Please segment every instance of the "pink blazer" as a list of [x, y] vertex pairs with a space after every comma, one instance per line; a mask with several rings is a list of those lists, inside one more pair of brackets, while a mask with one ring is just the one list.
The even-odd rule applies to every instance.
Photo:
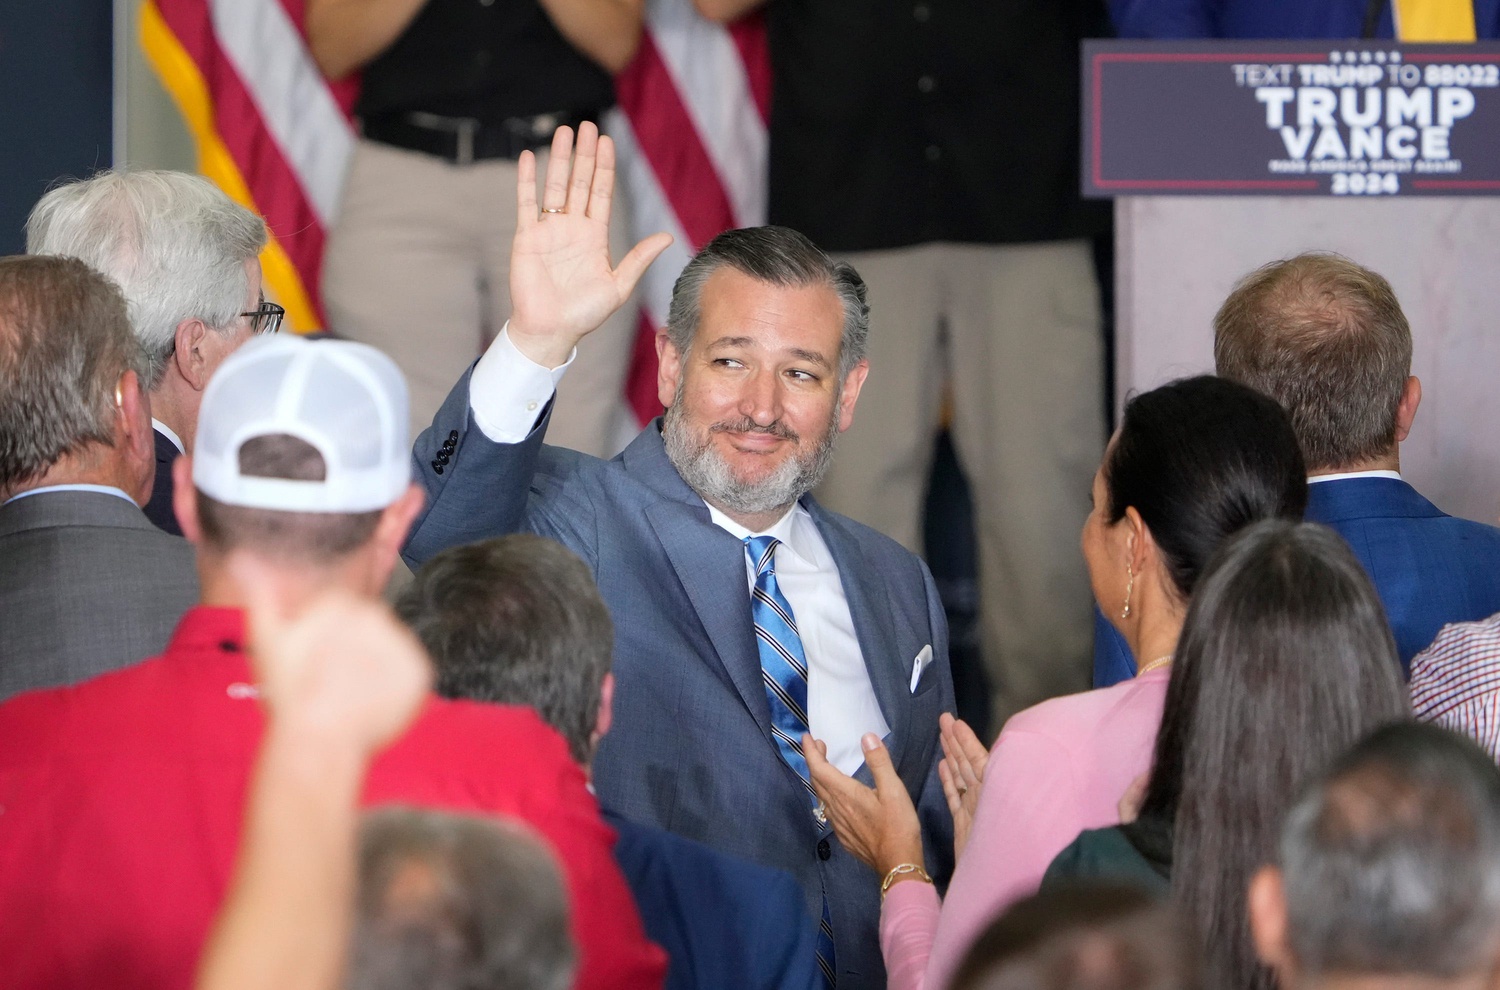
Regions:
[[1130, 784], [1149, 769], [1170, 673], [1169, 665], [1112, 687], [1049, 700], [1012, 716], [995, 742], [984, 775], [984, 786], [969, 840], [956, 869], [945, 901], [940, 902], [932, 885], [908, 881], [892, 885], [881, 912], [880, 934], [890, 990], [940, 990], [947, 985], [971, 942], [993, 918], [1015, 901], [1034, 892], [1051, 860], [1083, 830], [1118, 824], [1118, 801]]

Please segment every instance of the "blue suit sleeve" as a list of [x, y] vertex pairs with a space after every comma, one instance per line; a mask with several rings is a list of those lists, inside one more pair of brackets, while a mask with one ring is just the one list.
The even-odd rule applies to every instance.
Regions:
[[1128, 645], [1121, 634], [1105, 618], [1096, 605], [1094, 612], [1095, 635], [1094, 640], [1094, 667], [1093, 688], [1104, 688], [1130, 679], [1136, 675], [1136, 661]]
[[518, 444], [498, 444], [488, 439], [476, 424], [469, 406], [470, 368], [455, 386], [429, 426], [416, 440], [412, 454], [414, 480], [424, 489], [427, 498], [403, 549], [403, 557], [414, 570], [443, 549], [520, 530], [525, 521], [530, 483], [537, 470], [550, 410], [550, 405], [530, 435]]

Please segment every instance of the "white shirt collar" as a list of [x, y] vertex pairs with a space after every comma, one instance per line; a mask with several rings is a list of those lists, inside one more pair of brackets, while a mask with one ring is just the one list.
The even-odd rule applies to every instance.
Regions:
[[114, 495], [125, 500], [133, 505], [137, 504], [127, 493], [117, 487], [111, 486], [88, 484], [63, 484], [35, 488], [17, 494], [6, 500], [3, 504], [7, 505], [20, 499], [35, 495], [54, 492], [79, 491]]
[[753, 532], [735, 521], [712, 505], [707, 505], [713, 522], [742, 541], [748, 537], [768, 535], [773, 537], [803, 560], [815, 566], [826, 565], [829, 561], [824, 559], [827, 551], [808, 512], [800, 503], [796, 503], [773, 525], [759, 532]]
[[1396, 480], [1403, 480], [1399, 472], [1390, 470], [1372, 470], [1363, 471], [1335, 473], [1316, 476], [1308, 478], [1309, 484], [1313, 484], [1332, 481], [1368, 478], [1382, 478]]
[[184, 445], [179, 436], [170, 427], [153, 417], [152, 422], [154, 429], [171, 441], [181, 454], [186, 454]]

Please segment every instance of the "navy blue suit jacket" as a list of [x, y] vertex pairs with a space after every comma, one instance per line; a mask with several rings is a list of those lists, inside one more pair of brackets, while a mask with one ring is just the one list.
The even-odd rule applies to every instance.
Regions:
[[[1454, 622], [1475, 621], [1500, 612], [1500, 528], [1446, 515], [1403, 480], [1388, 478], [1350, 478], [1310, 484], [1305, 520], [1330, 526], [1347, 541], [1366, 570], [1382, 600], [1394, 634], [1404, 673], [1408, 675], [1411, 659], [1432, 642], [1443, 625]], [[1134, 675], [1134, 662], [1122, 638], [1100, 618], [1096, 621], [1095, 686], [1118, 682]]]
[[180, 453], [174, 443], [159, 431], [154, 431], [155, 455], [156, 460], [155, 477], [151, 498], [143, 508], [145, 515], [158, 528], [173, 535], [182, 536], [173, 505], [173, 481], [172, 466]]
[[[819, 917], [825, 891], [832, 918], [841, 990], [885, 987], [885, 974], [878, 942], [879, 878], [839, 845], [830, 828], [814, 822], [806, 789], [777, 753], [753, 629], [743, 543], [711, 521], [707, 507], [669, 463], [657, 423], [650, 424], [623, 453], [609, 462], [541, 443], [546, 419], [520, 444], [491, 443], [472, 420], [466, 374], [414, 446], [415, 473], [429, 497], [403, 553], [414, 567], [447, 547], [524, 529], [567, 545], [589, 565], [615, 623], [613, 723], [592, 764], [601, 801], [633, 820], [657, 826], [744, 859], [787, 871], [800, 882], [809, 916]], [[952, 869], [952, 825], [938, 778], [937, 717], [954, 706], [945, 615], [931, 576], [919, 558], [878, 532], [826, 510], [808, 496], [803, 503], [836, 561], [874, 693], [890, 731], [888, 743], [895, 768], [917, 806], [932, 874], [944, 881]], [[912, 690], [914, 661], [930, 645], [933, 661]], [[867, 766], [855, 775], [869, 784]]]
[[801, 889], [791, 875], [722, 854], [705, 845], [650, 826], [636, 824], [604, 808], [603, 817], [617, 833], [614, 855], [634, 896], [649, 938], [666, 950], [671, 961], [664, 990], [809, 990], [817, 986], [816, 927], [804, 906]]

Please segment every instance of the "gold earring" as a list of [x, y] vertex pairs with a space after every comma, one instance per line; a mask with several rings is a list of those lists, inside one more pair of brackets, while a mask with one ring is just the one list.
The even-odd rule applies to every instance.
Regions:
[[1124, 604], [1120, 617], [1122, 620], [1129, 618], [1131, 611], [1130, 600], [1133, 587], [1133, 571], [1129, 565], [1127, 565], [1128, 578]]

